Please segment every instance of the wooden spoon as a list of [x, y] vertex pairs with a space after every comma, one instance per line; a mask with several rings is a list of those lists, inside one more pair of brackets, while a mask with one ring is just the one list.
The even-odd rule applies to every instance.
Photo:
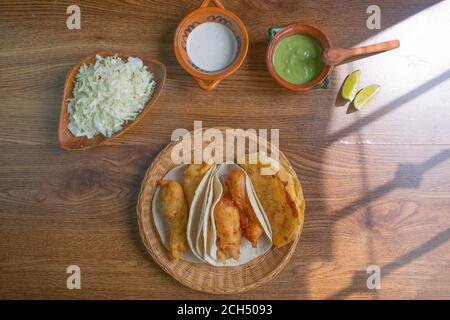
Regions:
[[331, 66], [340, 64], [343, 61], [353, 57], [383, 52], [395, 49], [400, 46], [400, 40], [393, 40], [371, 45], [361, 47], [348, 49], [340, 48], [328, 48], [324, 50], [322, 57], [324, 63]]

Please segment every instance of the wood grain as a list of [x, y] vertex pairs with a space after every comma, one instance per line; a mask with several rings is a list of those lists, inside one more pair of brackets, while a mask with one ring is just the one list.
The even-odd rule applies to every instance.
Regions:
[[[212, 92], [204, 93], [176, 61], [172, 48], [173, 34], [179, 21], [201, 1], [108, 1], [76, 1], [81, 8], [82, 30], [68, 30], [65, 24], [68, 1], [2, 1], [0, 7], [0, 52], [0, 298], [66, 298], [209, 299], [210, 295], [195, 292], [180, 285], [160, 269], [147, 253], [139, 238], [135, 207], [140, 185], [148, 166], [169, 141], [172, 131], [177, 128], [192, 129], [194, 120], [203, 120], [203, 127], [279, 128], [281, 149], [291, 162], [301, 181], [307, 205], [303, 234], [292, 260], [276, 278], [259, 288], [232, 297], [220, 296], [213, 298], [312, 299], [450, 298], [450, 154], [450, 107], [450, 64], [446, 49], [432, 50], [450, 27], [448, 1], [390, 0], [382, 3], [382, 30], [367, 30], [366, 24], [368, 0], [318, 1], [271, 0], [223, 1], [224, 5], [242, 19], [249, 30], [250, 46], [247, 60], [239, 70]], [[59, 108], [67, 70], [85, 56], [99, 50], [124, 51], [162, 61], [168, 68], [167, 83], [158, 101], [137, 125], [111, 143], [86, 152], [69, 152], [59, 149], [57, 139]], [[403, 44], [398, 50], [340, 66], [333, 72], [331, 89], [301, 94], [292, 93], [278, 86], [266, 70], [265, 59], [269, 27], [296, 21], [313, 22], [325, 30], [335, 46], [350, 47], [399, 38]], [[363, 111], [355, 112], [342, 105], [336, 95], [345, 75], [358, 68], [362, 70], [362, 86], [378, 82], [382, 87], [379, 97]], [[82, 272], [82, 290], [67, 290], [65, 269], [71, 264], [80, 265]], [[382, 290], [367, 290], [367, 266], [380, 265], [382, 273]]]

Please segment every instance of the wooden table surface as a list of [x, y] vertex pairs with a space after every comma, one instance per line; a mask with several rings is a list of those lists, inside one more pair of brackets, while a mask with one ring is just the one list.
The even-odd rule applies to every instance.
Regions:
[[[368, 30], [366, 8], [374, 1], [276, 0], [223, 1], [225, 6], [237, 14], [247, 25], [251, 41], [248, 56], [243, 66], [211, 93], [204, 93], [176, 61], [172, 45], [175, 28], [184, 16], [199, 5], [200, 0], [108, 1], [1, 1], [0, 6], [0, 230], [0, 298], [114, 298], [163, 299], [200, 298], [321, 299], [450, 298], [450, 66], [448, 41], [450, 1], [398, 0], [380, 1], [382, 30]], [[303, 234], [292, 260], [274, 280], [254, 290], [234, 296], [213, 296], [196, 292], [182, 286], [160, 269], [147, 253], [139, 238], [135, 207], [139, 188], [147, 167], [169, 141], [172, 131], [177, 128], [192, 129], [194, 120], [203, 120], [203, 127], [228, 126], [239, 128], [280, 128], [280, 147], [290, 159], [302, 183], [307, 204]], [[87, 152], [68, 152], [60, 149], [56, 141], [60, 102], [67, 70], [83, 57], [100, 50], [124, 51], [162, 61], [168, 67], [168, 81], [158, 102], [140, 124], [108, 145]], [[340, 66], [333, 72], [331, 88], [303, 94], [292, 93], [278, 86], [265, 69], [265, 51], [268, 41], [267, 28], [298, 21], [317, 23], [327, 32], [336, 46], [346, 47], [398, 38], [402, 44], [398, 50]], [[358, 68], [362, 70], [362, 85], [377, 83], [383, 87], [375, 101], [364, 110], [352, 113], [337, 100], [339, 87], [347, 74]], [[366, 286], [368, 265], [379, 265], [382, 275], [381, 290], [369, 290]], [[68, 290], [66, 268], [73, 263], [81, 267], [81, 290]], [[75, 3], [81, 8], [81, 30], [68, 30], [66, 8]]]

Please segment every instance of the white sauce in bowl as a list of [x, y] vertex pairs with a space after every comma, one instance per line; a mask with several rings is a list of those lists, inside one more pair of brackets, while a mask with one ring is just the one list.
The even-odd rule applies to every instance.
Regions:
[[238, 47], [236, 37], [230, 29], [220, 23], [212, 22], [206, 22], [198, 26], [189, 34], [186, 47], [188, 56], [195, 65], [201, 69], [211, 72], [222, 70], [232, 64], [237, 54]]

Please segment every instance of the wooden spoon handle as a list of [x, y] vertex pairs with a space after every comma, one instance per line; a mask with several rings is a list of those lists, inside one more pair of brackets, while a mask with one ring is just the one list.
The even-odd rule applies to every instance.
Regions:
[[338, 48], [328, 48], [324, 51], [323, 56], [323, 61], [328, 65], [337, 65], [346, 60], [350, 58], [358, 56], [371, 54], [376, 53], [383, 52], [398, 48], [400, 45], [400, 40], [393, 40], [371, 45], [361, 47], [348, 49]]
[[350, 52], [346, 59], [356, 56], [382, 52], [392, 50], [397, 48], [401, 45], [399, 40], [392, 40], [390, 41], [382, 42], [377, 44], [369, 45], [356, 48], [349, 49]]

